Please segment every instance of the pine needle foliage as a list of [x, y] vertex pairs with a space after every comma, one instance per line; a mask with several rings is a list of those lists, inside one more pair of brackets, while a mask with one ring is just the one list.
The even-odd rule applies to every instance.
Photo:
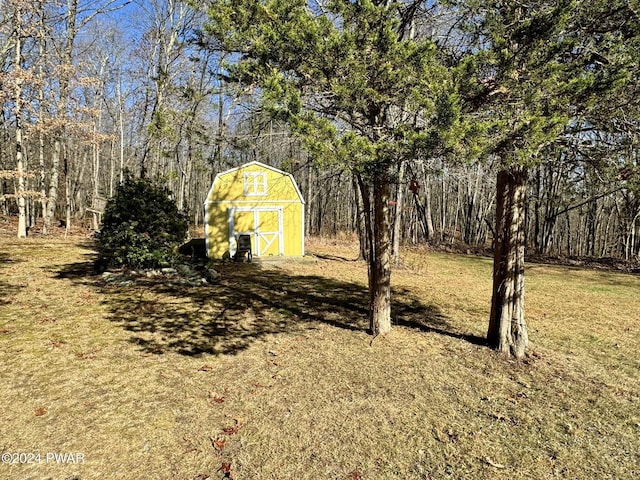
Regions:
[[111, 267], [148, 268], [168, 266], [175, 263], [177, 247], [186, 238], [188, 227], [187, 216], [178, 211], [176, 204], [165, 188], [147, 179], [135, 178], [129, 175], [118, 188], [114, 197], [107, 202], [101, 230], [96, 236], [98, 255], [96, 266], [99, 271]]
[[225, 80], [259, 87], [263, 108], [279, 119], [287, 121], [304, 142], [309, 152], [320, 162], [338, 163], [357, 170], [365, 176], [386, 175], [389, 168], [400, 161], [449, 148], [461, 137], [459, 102], [451, 72], [445, 65], [435, 42], [427, 38], [412, 37], [404, 19], [410, 6], [400, 2], [366, 1], [351, 2], [335, 1], [322, 2], [322, 9], [315, 3], [302, 0], [270, 0], [263, 2], [247, 0], [219, 0], [211, 3], [207, 33], [218, 41], [221, 49], [235, 54], [227, 65]]
[[470, 40], [466, 81], [462, 82], [461, 94], [465, 101], [467, 111], [484, 124], [487, 131], [484, 148], [487, 154], [496, 154], [507, 166], [514, 163], [526, 166], [534, 166], [545, 160], [542, 154], [545, 148], [562, 138], [571, 126], [578, 126], [582, 129], [591, 124], [589, 119], [602, 109], [610, 107], [621, 92], [637, 88], [637, 68], [636, 52], [640, 29], [639, 16], [628, 2], [620, 0], [584, 2], [573, 0], [547, 0], [525, 3], [488, 0], [454, 2], [466, 16], [465, 32]]

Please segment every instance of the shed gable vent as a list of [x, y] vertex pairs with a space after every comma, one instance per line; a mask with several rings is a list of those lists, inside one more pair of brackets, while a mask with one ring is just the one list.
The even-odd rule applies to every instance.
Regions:
[[267, 196], [267, 176], [266, 172], [244, 172], [244, 196]]

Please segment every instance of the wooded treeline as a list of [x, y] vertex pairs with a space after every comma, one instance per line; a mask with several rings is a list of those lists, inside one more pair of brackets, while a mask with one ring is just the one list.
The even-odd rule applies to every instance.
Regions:
[[[226, 54], [210, 45], [211, 40], [201, 33], [206, 14], [184, 2], [169, 0], [40, 1], [12, 0], [3, 2], [0, 20], [1, 94], [3, 109], [0, 121], [0, 208], [3, 214], [17, 215], [23, 207], [26, 228], [45, 229], [55, 223], [93, 225], [90, 209], [96, 197], [111, 197], [124, 169], [166, 181], [180, 207], [189, 211], [194, 224], [202, 223], [204, 197], [216, 172], [250, 160], [259, 160], [293, 172], [307, 198], [307, 233], [326, 235], [358, 231], [359, 200], [354, 175], [349, 169], [311, 158], [285, 125], [266, 116], [250, 88], [221, 81]], [[636, 103], [631, 101], [603, 126], [572, 125], [555, 143], [546, 146], [541, 156], [547, 159], [530, 172], [526, 210], [528, 250], [549, 255], [609, 256], [630, 260], [640, 255], [640, 196], [638, 192], [638, 124]], [[393, 232], [400, 243], [453, 243], [479, 247], [491, 246], [495, 206], [495, 167], [491, 159], [469, 162], [464, 158], [414, 158], [397, 168], [391, 211], [397, 219]], [[431, 28], [447, 18], [442, 12], [426, 10]], [[627, 92], [632, 100], [638, 92]]]
[[[640, 200], [636, 185], [630, 185], [629, 171], [623, 166], [615, 173], [604, 173], [577, 162], [544, 164], [534, 169], [531, 175], [527, 198], [527, 244], [528, 252], [548, 256], [576, 256], [611, 257], [627, 260], [637, 260], [640, 253]], [[491, 247], [495, 214], [495, 166], [480, 163], [442, 167], [435, 162], [419, 162], [406, 169], [403, 182], [397, 185], [392, 206], [394, 216], [399, 214], [399, 239], [401, 244], [419, 244], [427, 242], [432, 244], [482, 250]], [[350, 172], [337, 170], [333, 172], [324, 172], [324, 183], [314, 196], [312, 191], [309, 224], [311, 233], [324, 235], [334, 235], [343, 231], [354, 232], [357, 228], [357, 207]], [[627, 161], [634, 163], [633, 156]]]

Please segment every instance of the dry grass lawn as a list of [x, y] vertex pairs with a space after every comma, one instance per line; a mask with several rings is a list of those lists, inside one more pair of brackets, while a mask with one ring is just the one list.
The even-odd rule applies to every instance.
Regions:
[[[393, 271], [395, 332], [372, 343], [366, 329], [366, 269], [348, 243], [314, 240], [306, 247], [317, 259], [260, 265], [221, 264], [219, 284], [187, 288], [150, 280], [123, 287], [109, 285], [91, 271], [92, 246], [88, 241], [42, 238], [23, 241], [1, 238], [0, 247], [0, 449], [4, 453], [40, 453], [40, 463], [0, 465], [1, 479], [254, 479], [258, 480], [525, 479], [640, 479], [640, 280], [638, 276], [537, 264], [528, 265], [526, 306], [532, 344], [531, 355], [523, 363], [505, 360], [482, 345], [489, 308], [491, 261], [485, 258], [406, 250], [403, 266]], [[46, 462], [46, 453], [83, 453], [84, 464]]]

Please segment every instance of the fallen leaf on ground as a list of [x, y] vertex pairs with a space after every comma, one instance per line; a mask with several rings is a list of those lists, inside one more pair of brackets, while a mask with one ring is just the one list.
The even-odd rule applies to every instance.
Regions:
[[226, 441], [225, 439], [215, 439], [210, 438], [211, 443], [214, 449], [215, 450], [219, 452], [222, 451], [225, 445]]
[[47, 412], [47, 410], [45, 406], [38, 406], [33, 412], [35, 416], [44, 416]]
[[223, 462], [221, 466], [217, 471], [220, 472], [224, 473], [224, 477], [222, 478], [228, 478], [232, 479], [234, 478], [234, 474], [231, 470], [231, 463], [227, 463]]
[[231, 426], [223, 428], [223, 431], [225, 434], [232, 435], [238, 432], [239, 428], [239, 426], [237, 425], [232, 427]]

